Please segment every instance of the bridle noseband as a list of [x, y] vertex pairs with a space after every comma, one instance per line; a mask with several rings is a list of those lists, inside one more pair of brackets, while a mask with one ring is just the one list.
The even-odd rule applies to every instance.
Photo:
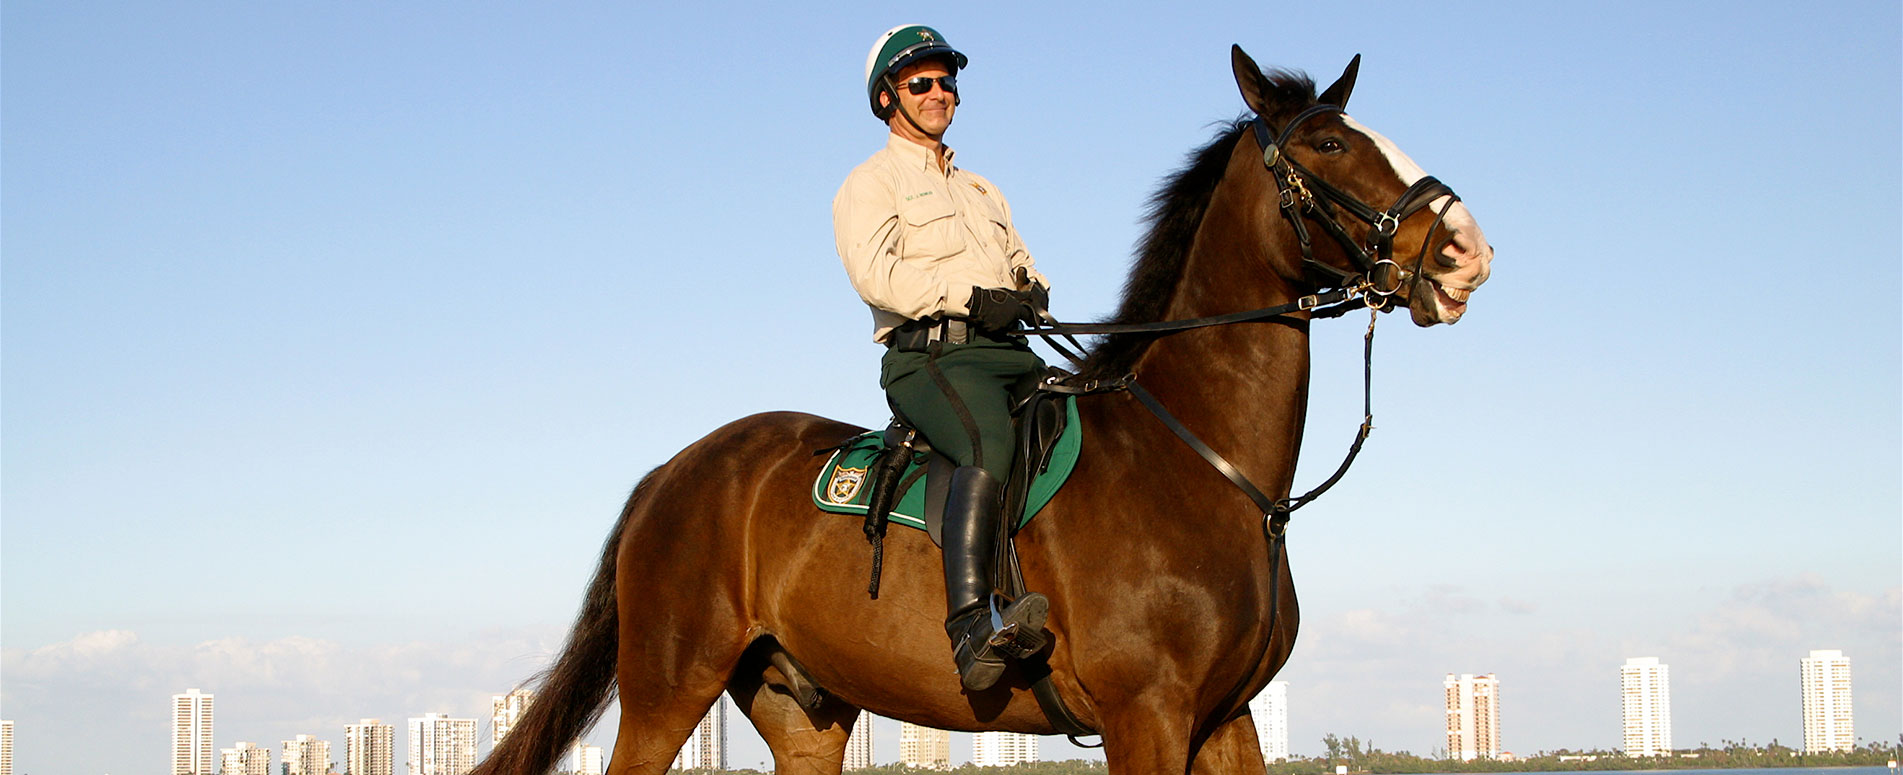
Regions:
[[[1390, 303], [1408, 276], [1420, 276], [1434, 234], [1459, 196], [1433, 176], [1425, 176], [1411, 184], [1388, 210], [1380, 211], [1327, 182], [1283, 152], [1296, 130], [1307, 120], [1323, 114], [1343, 114], [1339, 105], [1317, 104], [1298, 113], [1276, 134], [1260, 114], [1251, 121], [1252, 132], [1263, 151], [1263, 161], [1278, 189], [1280, 208], [1296, 233], [1303, 255], [1305, 268], [1318, 276], [1328, 287], [1347, 288], [1366, 282], [1383, 307]], [[1393, 241], [1401, 223], [1443, 195], [1450, 199], [1426, 234], [1411, 273], [1393, 260]], [[1313, 220], [1339, 243], [1357, 272], [1347, 272], [1316, 260], [1306, 221]], [[1335, 217], [1337, 207], [1369, 226], [1367, 242], [1356, 241]]]

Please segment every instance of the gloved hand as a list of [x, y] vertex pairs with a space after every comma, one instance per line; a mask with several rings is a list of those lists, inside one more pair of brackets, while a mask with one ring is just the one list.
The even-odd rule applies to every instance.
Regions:
[[1023, 292], [999, 288], [984, 288], [973, 286], [968, 304], [967, 318], [970, 323], [985, 331], [1000, 333], [1010, 331], [1019, 320], [1034, 321], [1035, 317]]
[[1040, 283], [1032, 281], [1025, 290], [1018, 292], [1030, 308], [1030, 317], [1025, 320], [1028, 325], [1036, 325], [1040, 322], [1037, 318], [1038, 311], [1048, 311], [1050, 299], [1048, 289]]

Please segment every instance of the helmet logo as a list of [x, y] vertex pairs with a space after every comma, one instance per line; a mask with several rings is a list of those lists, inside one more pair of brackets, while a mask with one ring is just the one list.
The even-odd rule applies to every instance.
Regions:
[[922, 29], [917, 33], [922, 41], [933, 41], [935, 38], [930, 30]]

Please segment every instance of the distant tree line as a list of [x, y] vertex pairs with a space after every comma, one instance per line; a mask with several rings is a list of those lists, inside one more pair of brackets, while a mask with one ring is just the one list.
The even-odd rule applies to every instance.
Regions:
[[[1339, 764], [1353, 772], [1380, 775], [1439, 773], [1544, 772], [1744, 768], [1882, 766], [1897, 755], [1897, 745], [1870, 743], [1847, 752], [1808, 754], [1773, 740], [1767, 744], [1725, 740], [1715, 747], [1703, 742], [1696, 748], [1676, 750], [1671, 757], [1629, 757], [1618, 751], [1563, 749], [1516, 757], [1513, 761], [1482, 759], [1462, 761], [1437, 750], [1427, 758], [1404, 751], [1387, 752], [1357, 737], [1328, 734], [1322, 739], [1325, 755], [1268, 764], [1268, 775], [1332, 775]], [[1064, 761], [1042, 761], [1005, 767], [964, 765], [949, 770], [949, 775], [1106, 775], [1104, 761], [1075, 759]], [[895, 763], [854, 771], [862, 775], [936, 775], [947, 771], [913, 769]], [[734, 770], [739, 775], [766, 775], [754, 770]]]
[[1670, 757], [1630, 757], [1619, 751], [1563, 749], [1516, 757], [1511, 761], [1480, 758], [1464, 761], [1437, 750], [1428, 758], [1405, 751], [1388, 752], [1358, 738], [1330, 734], [1323, 737], [1324, 756], [1271, 763], [1268, 768], [1269, 775], [1332, 775], [1338, 766], [1346, 766], [1350, 772], [1389, 775], [1406, 773], [1537, 772], [1806, 767], [1882, 766], [1898, 755], [1896, 745], [1869, 743], [1847, 752], [1805, 753], [1773, 741], [1763, 745], [1725, 739], [1718, 748], [1702, 742], [1697, 748], [1676, 750]]

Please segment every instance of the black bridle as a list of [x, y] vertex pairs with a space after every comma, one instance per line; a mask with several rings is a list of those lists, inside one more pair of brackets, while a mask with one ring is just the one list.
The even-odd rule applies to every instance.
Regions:
[[[1283, 151], [1299, 126], [1315, 116], [1343, 113], [1338, 105], [1318, 104], [1299, 112], [1277, 134], [1259, 114], [1249, 124], [1263, 152], [1263, 162], [1277, 186], [1281, 210], [1298, 236], [1306, 270], [1323, 280], [1325, 290], [1282, 305], [1202, 318], [1145, 323], [1081, 325], [1060, 323], [1045, 310], [1036, 310], [1046, 325], [1025, 329], [1022, 333], [1041, 337], [1068, 360], [1082, 364], [1082, 356], [1055, 341], [1061, 337], [1082, 352], [1077, 335], [1134, 334], [1165, 335], [1198, 328], [1262, 321], [1302, 321], [1301, 312], [1312, 318], [1332, 318], [1364, 305], [1372, 313], [1364, 344], [1364, 419], [1347, 455], [1335, 472], [1317, 487], [1300, 497], [1271, 499], [1222, 456], [1187, 429], [1129, 374], [1114, 379], [1078, 381], [1057, 376], [1046, 380], [1040, 389], [1072, 394], [1128, 391], [1163, 422], [1170, 430], [1240, 489], [1263, 512], [1264, 530], [1273, 543], [1279, 543], [1292, 512], [1323, 494], [1345, 475], [1372, 429], [1371, 366], [1375, 315], [1392, 307], [1395, 296], [1409, 275], [1393, 258], [1393, 242], [1401, 223], [1444, 195], [1450, 201], [1439, 210], [1414, 260], [1413, 276], [1420, 276], [1432, 239], [1459, 195], [1437, 179], [1427, 175], [1412, 183], [1387, 210], [1377, 210], [1306, 169]], [[1356, 271], [1345, 271], [1316, 260], [1307, 224], [1311, 219], [1339, 243]], [[1338, 208], [1369, 226], [1366, 243], [1354, 239], [1336, 216]]]
[[[1298, 113], [1277, 133], [1270, 128], [1267, 119], [1259, 115], [1251, 121], [1252, 132], [1263, 152], [1263, 162], [1277, 185], [1281, 210], [1290, 222], [1301, 246], [1305, 267], [1331, 287], [1350, 287], [1364, 278], [1385, 306], [1410, 274], [1393, 260], [1393, 241], [1402, 222], [1442, 196], [1450, 198], [1429, 229], [1414, 260], [1413, 276], [1420, 276], [1434, 234], [1459, 196], [1436, 178], [1427, 175], [1412, 183], [1386, 211], [1377, 210], [1308, 170], [1283, 151], [1298, 128], [1309, 119], [1326, 114], [1343, 114], [1339, 105], [1318, 104]], [[1313, 220], [1339, 244], [1357, 272], [1347, 272], [1316, 260], [1306, 221]], [[1365, 243], [1354, 240], [1336, 217], [1336, 207], [1370, 227]]]

